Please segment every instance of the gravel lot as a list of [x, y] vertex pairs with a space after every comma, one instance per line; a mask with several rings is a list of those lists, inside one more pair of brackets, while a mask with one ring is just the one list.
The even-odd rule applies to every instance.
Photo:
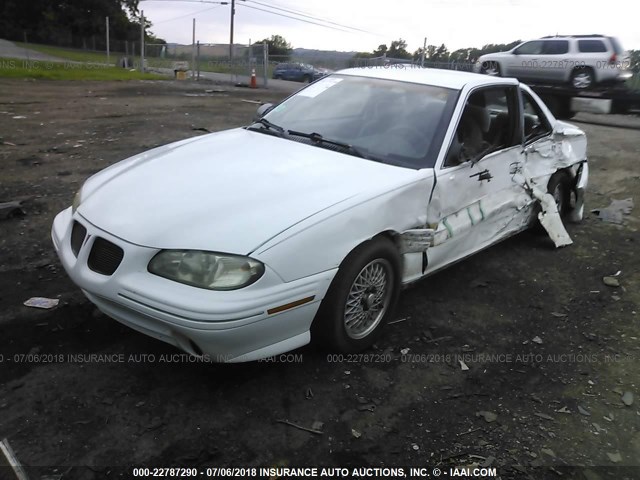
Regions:
[[[0, 81], [0, 202], [25, 198], [24, 215], [0, 221], [0, 439], [6, 438], [33, 478], [129, 478], [131, 466], [219, 467], [224, 466], [426, 466], [444, 469], [473, 465], [494, 466], [501, 478], [640, 478], [640, 388], [638, 311], [640, 300], [639, 215], [636, 207], [620, 226], [603, 222], [591, 212], [582, 224], [567, 226], [575, 245], [557, 251], [541, 232], [526, 232], [405, 290], [395, 321], [368, 356], [339, 357], [309, 346], [270, 362], [215, 366], [194, 362], [173, 348], [133, 331], [98, 313], [64, 274], [51, 244], [49, 230], [54, 215], [71, 203], [75, 191], [89, 175], [132, 154], [176, 140], [249, 123], [257, 105], [248, 101], [274, 101], [285, 94], [218, 85], [169, 82], [96, 83]], [[586, 211], [607, 206], [612, 199], [640, 198], [640, 117], [581, 114], [574, 120], [588, 133], [591, 179]], [[60, 306], [49, 311], [26, 308], [21, 303], [32, 296], [60, 298]], [[602, 278], [620, 271], [618, 287], [605, 286]], [[626, 391], [635, 396], [630, 406], [621, 401]], [[313, 434], [284, 422], [320, 431]]]

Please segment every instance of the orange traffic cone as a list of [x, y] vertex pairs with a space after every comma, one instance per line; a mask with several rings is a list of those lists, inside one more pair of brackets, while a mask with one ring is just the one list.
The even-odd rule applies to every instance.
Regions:
[[251, 74], [250, 84], [250, 88], [257, 88], [257, 81], [256, 77], [255, 68], [253, 68]]

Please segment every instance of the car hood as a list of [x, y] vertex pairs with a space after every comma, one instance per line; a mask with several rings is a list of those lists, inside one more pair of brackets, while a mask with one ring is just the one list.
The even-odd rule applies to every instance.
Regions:
[[245, 254], [299, 222], [328, 208], [356, 196], [369, 197], [415, 180], [416, 170], [387, 165], [273, 136], [241, 129], [235, 129], [183, 141], [146, 152], [114, 165], [90, 178], [85, 184], [78, 213], [95, 226], [131, 243], [156, 248], [200, 249]]

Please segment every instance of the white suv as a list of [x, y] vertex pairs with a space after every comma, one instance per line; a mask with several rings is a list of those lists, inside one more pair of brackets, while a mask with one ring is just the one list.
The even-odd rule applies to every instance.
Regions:
[[599, 35], [573, 35], [571, 36], [551, 36], [525, 42], [506, 52], [500, 52], [481, 56], [475, 66], [475, 71], [490, 75], [513, 77], [529, 82], [568, 83], [576, 89], [587, 89], [597, 84], [612, 83], [626, 80], [632, 76], [629, 55], [621, 46], [619, 41], [614, 37]]

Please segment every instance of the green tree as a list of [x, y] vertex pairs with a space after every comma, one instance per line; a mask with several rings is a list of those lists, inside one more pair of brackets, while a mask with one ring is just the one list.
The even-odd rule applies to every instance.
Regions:
[[386, 44], [380, 44], [377, 49], [373, 51], [372, 56], [375, 57], [379, 57], [383, 56], [387, 54], [388, 48]]
[[631, 50], [629, 51], [630, 61], [630, 69], [636, 73], [636, 74], [640, 72], [640, 50]]
[[411, 59], [412, 55], [406, 50], [407, 42], [401, 38], [391, 42], [391, 45], [386, 55], [391, 58], [407, 59]]
[[435, 51], [434, 55], [429, 59], [431, 60], [441, 62], [445, 62], [449, 60], [449, 52], [445, 44], [441, 44]]
[[288, 60], [292, 51], [292, 45], [283, 37], [279, 35], [273, 35], [269, 38], [266, 38], [257, 42], [252, 45], [256, 46], [260, 46], [267, 42], [269, 50], [269, 55], [272, 56], [281, 57], [278, 59]]
[[139, 24], [135, 24], [139, 14], [138, 0], [59, 0], [52, 2], [45, 0], [4, 0], [0, 5], [0, 31], [3, 37], [13, 40], [23, 40], [25, 34], [30, 42], [52, 43], [71, 46], [81, 46], [87, 42], [90, 37], [98, 38], [102, 45], [105, 32], [105, 17], [109, 15], [111, 38], [115, 40], [136, 40], [139, 36]]

